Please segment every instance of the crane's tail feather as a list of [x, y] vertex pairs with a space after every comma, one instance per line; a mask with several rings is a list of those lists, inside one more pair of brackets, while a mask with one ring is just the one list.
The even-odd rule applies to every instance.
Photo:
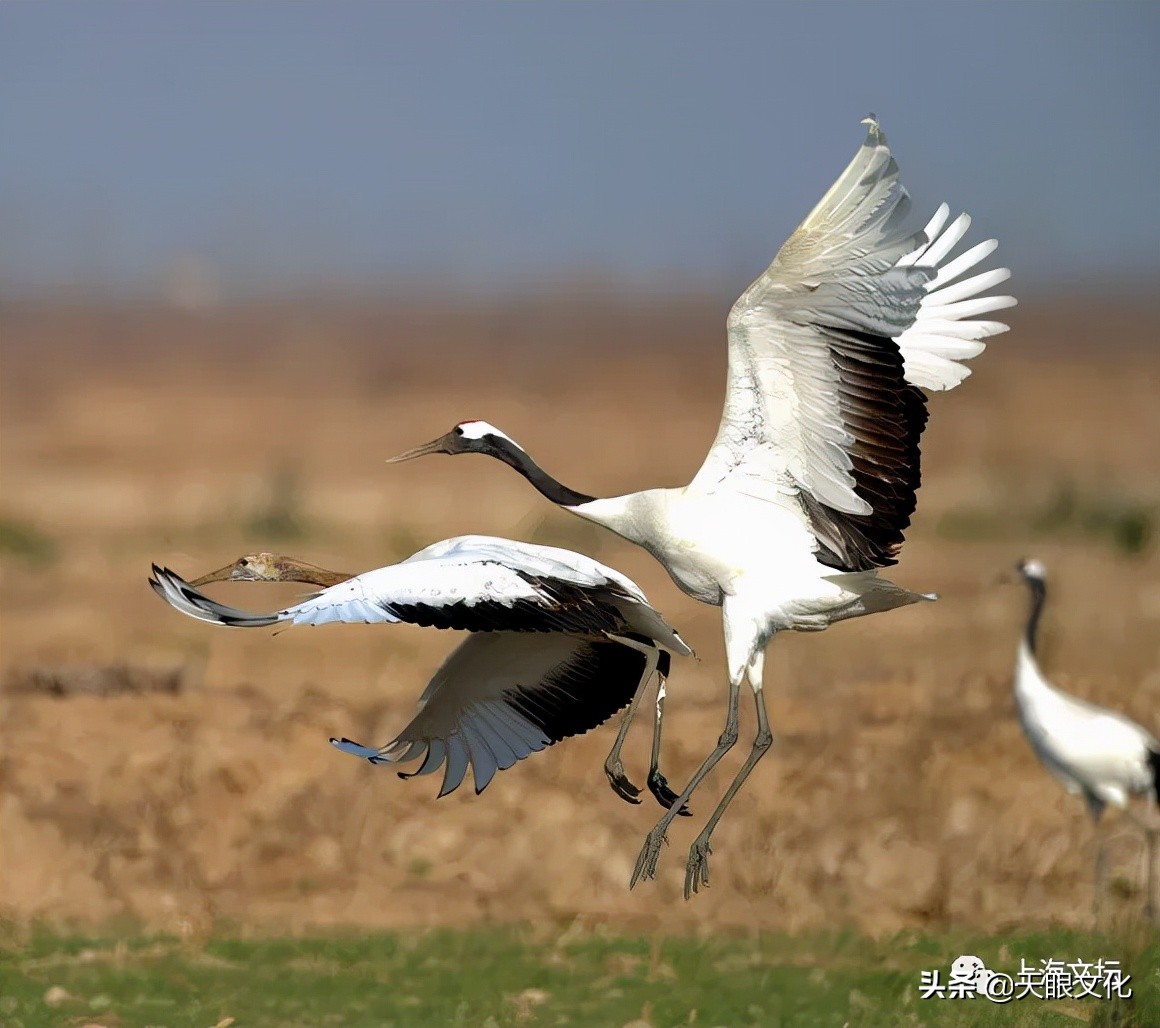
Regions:
[[210, 624], [232, 627], [266, 627], [284, 620], [283, 613], [265, 614], [251, 613], [219, 603], [200, 592], [173, 571], [153, 564], [149, 583], [154, 592], [178, 611], [188, 616]]
[[1149, 749], [1148, 755], [1153, 781], [1153, 789], [1157, 803], [1160, 804], [1160, 750], [1153, 750]]

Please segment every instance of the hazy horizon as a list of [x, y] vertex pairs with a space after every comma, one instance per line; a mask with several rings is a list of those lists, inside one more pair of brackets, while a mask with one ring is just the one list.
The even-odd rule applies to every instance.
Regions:
[[172, 290], [223, 298], [309, 286], [367, 291], [425, 285], [457, 292], [519, 292], [577, 280], [624, 291], [686, 288], [733, 296], [757, 273], [847, 162], [863, 136], [859, 118], [876, 111], [894, 147], [920, 223], [943, 199], [975, 216], [974, 240], [995, 234], [1022, 290], [1147, 286], [1160, 272], [1160, 207], [1154, 196], [1160, 149], [1150, 110], [1160, 92], [1160, 7], [1142, 4], [605, 4], [165, 4], [113, 2], [92, 6], [51, 3], [0, 5], [0, 115], [9, 145], [0, 154], [0, 279], [7, 297], [67, 288], [112, 295]]

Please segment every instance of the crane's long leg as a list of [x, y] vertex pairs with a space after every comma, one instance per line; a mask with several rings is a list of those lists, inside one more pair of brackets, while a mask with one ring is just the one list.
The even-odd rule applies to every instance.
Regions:
[[703, 829], [691, 847], [687, 863], [684, 893], [686, 901], [698, 891], [701, 885], [709, 885], [708, 858], [711, 852], [710, 837], [717, 824], [755, 766], [771, 746], [773, 737], [770, 730], [762, 685], [762, 654], [758, 653], [749, 670], [750, 683], [753, 687], [758, 726], [751, 752], [722, 798]]
[[682, 792], [650, 832], [638, 857], [630, 882], [630, 889], [641, 880], [655, 878], [656, 867], [662, 845], [665, 841], [668, 828], [701, 782], [736, 742], [739, 722], [738, 711], [741, 680], [744, 670], [744, 666], [741, 672], [731, 675], [726, 726], [715, 748], [694, 774]]
[[1157, 840], [1160, 835], [1160, 829], [1149, 824], [1142, 820], [1129, 810], [1124, 810], [1124, 816], [1144, 834], [1145, 842], [1146, 876], [1144, 917], [1152, 924], [1160, 923], [1160, 909], [1157, 905], [1157, 897], [1156, 892], [1157, 882], [1155, 857]]
[[[654, 730], [649, 773], [647, 783], [649, 789], [660, 804], [666, 808], [671, 808], [677, 799], [677, 793], [671, 789], [665, 776], [659, 770], [664, 705], [666, 696], [665, 683], [669, 668], [669, 655], [666, 651], [657, 667], [658, 687], [655, 708]], [[680, 816], [692, 816], [687, 806], [681, 806], [678, 811]]]
[[1105, 841], [1097, 832], [1096, 843], [1096, 851], [1094, 875], [1093, 920], [1095, 929], [1099, 930], [1103, 897], [1105, 893], [1106, 863], [1106, 850]]
[[[646, 662], [640, 681], [621, 724], [612, 748], [605, 762], [604, 769], [614, 792], [629, 803], [639, 804], [641, 789], [628, 780], [621, 758], [621, 752], [641, 699], [661, 659], [664, 658], [666, 672], [668, 667], [669, 653], [624, 637], [614, 636], [614, 640], [645, 654]], [[662, 675], [660, 689], [664, 680]]]
[[1156, 844], [1160, 830], [1149, 827], [1146, 831], [1146, 857], [1147, 861], [1146, 878], [1146, 903], [1144, 911], [1145, 917], [1149, 922], [1156, 924], [1160, 919], [1160, 911], [1157, 907], [1156, 884]]

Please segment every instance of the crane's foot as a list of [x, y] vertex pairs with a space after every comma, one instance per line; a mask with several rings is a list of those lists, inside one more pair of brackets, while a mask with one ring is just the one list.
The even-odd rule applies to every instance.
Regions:
[[635, 887], [639, 881], [655, 879], [656, 869], [662, 846], [666, 841], [666, 828], [658, 825], [649, 832], [638, 858], [629, 883], [630, 889]]
[[709, 882], [708, 863], [711, 852], [708, 837], [701, 836], [697, 838], [690, 850], [689, 857], [687, 862], [684, 895], [685, 899], [689, 900], [703, 886], [708, 888]]
[[[649, 790], [661, 805], [667, 809], [671, 809], [680, 796], [671, 789], [664, 775], [658, 769], [650, 771], [647, 783]], [[678, 812], [680, 816], [691, 816], [691, 812], [687, 805], [683, 805]]]
[[642, 790], [629, 780], [624, 770], [623, 764], [619, 760], [606, 762], [605, 771], [612, 789], [616, 794], [627, 802], [638, 805], [641, 801], [639, 797]]

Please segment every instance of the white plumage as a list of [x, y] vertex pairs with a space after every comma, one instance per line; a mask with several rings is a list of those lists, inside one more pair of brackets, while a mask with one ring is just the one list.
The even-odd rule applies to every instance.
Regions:
[[1015, 668], [1014, 689], [1021, 724], [1030, 744], [1047, 768], [1071, 794], [1083, 796], [1094, 819], [1098, 819], [1108, 804], [1124, 808], [1132, 795], [1153, 795], [1160, 802], [1160, 743], [1151, 733], [1124, 716], [1062, 692], [1042, 676], [1035, 654], [1038, 623], [1046, 597], [1046, 573], [1040, 561], [1029, 560], [1019, 563], [1018, 570], [1032, 592], [1032, 605], [1025, 633], [1019, 644]]
[[[420, 698], [418, 713], [394, 740], [382, 747], [367, 747], [347, 739], [330, 740], [340, 749], [377, 763], [399, 763], [423, 759], [415, 774], [426, 774], [445, 767], [441, 796], [459, 787], [470, 765], [479, 793], [496, 773], [548, 745], [592, 729], [629, 704], [634, 708], [653, 674], [667, 676], [670, 653], [689, 654], [692, 650], [650, 605], [637, 585], [611, 568], [571, 551], [483, 536], [465, 536], [437, 543], [394, 565], [351, 577], [271, 554], [248, 556], [192, 583], [155, 564], [150, 584], [173, 608], [200, 621], [232, 627], [342, 623], [409, 623], [472, 631], [472, 635], [444, 662]], [[258, 581], [304, 581], [328, 587], [302, 601], [271, 614], [254, 614], [221, 604], [200, 592], [196, 586], [227, 579]], [[627, 729], [627, 719], [605, 768], [623, 796], [626, 782], [618, 756]]]
[[1025, 735], [1046, 767], [1071, 794], [1083, 796], [1095, 819], [1107, 805], [1126, 807], [1131, 795], [1153, 793], [1157, 787], [1155, 773], [1149, 761], [1160, 761], [1160, 743], [1145, 730], [1125, 717], [1063, 693], [1044, 679], [1025, 641], [1020, 644], [1016, 668], [1016, 698]]
[[[1049, 682], [1041, 673], [1036, 656], [1038, 626], [1046, 598], [1046, 570], [1040, 561], [1032, 559], [1021, 561], [1016, 568], [1031, 592], [1032, 601], [1026, 628], [1018, 647], [1014, 679], [1014, 691], [1021, 727], [1043, 765], [1072, 795], [1082, 796], [1094, 821], [1098, 821], [1107, 805], [1127, 809], [1131, 796], [1145, 796], [1160, 804], [1160, 740], [1125, 716], [1064, 693]], [[1143, 826], [1148, 839], [1148, 916], [1155, 916], [1154, 877], [1154, 849], [1156, 830]]]
[[739, 686], [746, 673], [756, 696], [758, 731], [752, 752], [691, 849], [686, 869], [686, 897], [708, 880], [709, 837], [729, 802], [772, 740], [761, 691], [764, 647], [776, 632], [787, 629], [820, 630], [837, 621], [928, 599], [880, 578], [876, 569], [895, 563], [920, 482], [919, 439], [927, 418], [921, 389], [949, 390], [970, 373], [966, 365], [1005, 324], [976, 317], [1012, 305], [1013, 297], [988, 293], [1010, 274], [1004, 268], [961, 279], [995, 249], [993, 239], [948, 260], [971, 224], [966, 214], [946, 225], [949, 209], [942, 206], [923, 232], [902, 227], [910, 203], [879, 124], [870, 117], [867, 138], [846, 170], [734, 306], [728, 318], [729, 362], [725, 404], [716, 440], [690, 485], [598, 499], [568, 488], [547, 474], [510, 437], [485, 422], [464, 422], [442, 437], [399, 456], [396, 461], [431, 453], [486, 453], [516, 468], [548, 499], [647, 548], [687, 594], [723, 609], [730, 696], [725, 729], [716, 747], [647, 839], [631, 880], [652, 876], [671, 818], [737, 738]]

